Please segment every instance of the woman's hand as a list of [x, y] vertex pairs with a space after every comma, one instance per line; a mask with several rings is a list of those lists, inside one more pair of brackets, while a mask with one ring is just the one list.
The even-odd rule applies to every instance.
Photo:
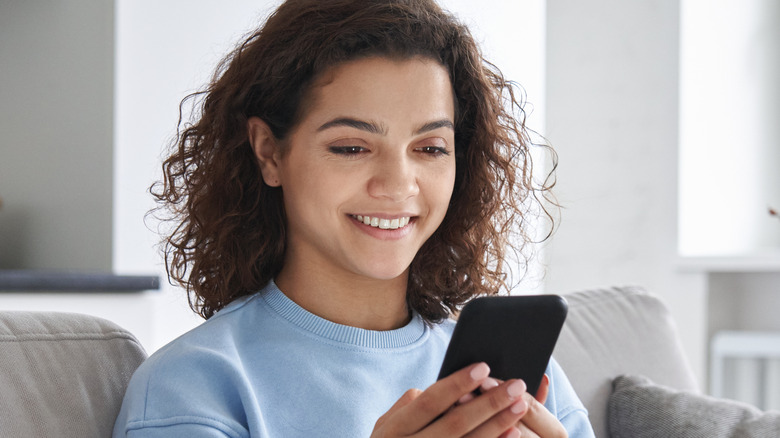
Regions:
[[555, 438], [568, 436], [567, 432], [563, 426], [553, 414], [548, 411], [544, 404], [549, 392], [549, 378], [545, 374], [540, 385], [535, 398], [527, 392], [524, 397], [528, 405], [528, 409], [519, 422], [516, 427], [520, 431], [520, 435], [524, 438], [528, 437]]
[[[529, 392], [523, 395], [528, 407], [527, 411], [523, 415], [515, 427], [520, 431], [520, 435], [513, 435], [520, 437], [567, 437], [568, 433], [556, 417], [549, 412], [544, 406], [546, 400], [549, 393], [549, 378], [545, 374], [534, 398]], [[499, 385], [501, 382], [495, 379], [487, 378], [480, 387], [481, 392], [485, 392]], [[466, 403], [474, 399], [474, 395], [470, 393], [459, 399], [460, 404]]]
[[[377, 421], [371, 438], [408, 437], [480, 437], [500, 438], [520, 437], [520, 430], [516, 426], [531, 428], [543, 426], [545, 431], [548, 424], [547, 418], [538, 413], [534, 413], [531, 424], [520, 423], [521, 418], [533, 408], [529, 408], [529, 401], [533, 401], [546, 411], [546, 409], [528, 394], [524, 383], [520, 380], [511, 380], [501, 383], [489, 378], [489, 368], [485, 363], [479, 363], [463, 369], [437, 382], [424, 391], [412, 389], [408, 391]], [[462, 403], [457, 402], [487, 383], [490, 387], [477, 397]]]

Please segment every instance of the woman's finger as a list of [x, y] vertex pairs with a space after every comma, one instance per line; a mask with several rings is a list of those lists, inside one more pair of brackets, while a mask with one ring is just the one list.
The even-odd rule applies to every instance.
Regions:
[[[524, 398], [528, 405], [527, 411], [521, 419], [519, 425], [522, 432], [524, 427], [536, 434], [532, 436], [541, 436], [547, 438], [566, 437], [567, 433], [564, 427], [558, 420], [546, 407], [530, 394], [527, 394]], [[527, 435], [521, 435], [524, 437]]]
[[435, 437], [465, 436], [470, 437], [484, 436], [497, 437], [517, 423], [527, 408], [523, 396], [526, 392], [526, 387], [524, 382], [520, 380], [511, 380], [497, 386], [467, 403], [455, 407], [429, 427], [426, 432]]
[[513, 427], [502, 434], [499, 438], [522, 438], [522, 433], [517, 427]]
[[418, 389], [410, 389], [403, 394], [386, 413], [379, 418], [376, 423], [376, 428], [380, 427], [396, 412], [416, 399], [422, 392]]
[[518, 438], [538, 438], [546, 435], [540, 435], [538, 434], [533, 430], [529, 428], [525, 425], [521, 423], [521, 424], [517, 426], [518, 434], [515, 436]]
[[486, 392], [495, 387], [499, 386], [501, 382], [493, 378], [488, 377], [488, 378], [484, 380], [480, 387], [481, 392]]
[[465, 438], [490, 437], [496, 437], [496, 436], [513, 438], [520, 437], [518, 426], [520, 425], [519, 421], [527, 410], [527, 405], [521, 396], [517, 401], [513, 402], [510, 406], [497, 414], [470, 432]]
[[398, 428], [393, 428], [402, 434], [410, 435], [421, 430], [450, 409], [462, 397], [478, 388], [488, 377], [490, 370], [486, 363], [479, 363], [458, 371], [447, 377], [440, 380], [418, 395], [410, 402], [403, 405], [393, 412], [393, 417], [399, 421]]
[[545, 374], [543, 377], [539, 387], [535, 396], [536, 400], [543, 404], [546, 402], [547, 397], [549, 393], [549, 377]]

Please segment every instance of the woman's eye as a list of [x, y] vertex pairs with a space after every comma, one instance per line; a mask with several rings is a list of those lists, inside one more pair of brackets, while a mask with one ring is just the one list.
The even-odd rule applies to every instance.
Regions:
[[367, 149], [363, 147], [359, 146], [332, 146], [328, 148], [332, 153], [342, 155], [353, 155], [361, 153], [366, 151]]
[[433, 156], [445, 155], [449, 155], [449, 151], [445, 148], [444, 147], [432, 146], [422, 146], [424, 147], [419, 147], [417, 150], [426, 154], [435, 155]]

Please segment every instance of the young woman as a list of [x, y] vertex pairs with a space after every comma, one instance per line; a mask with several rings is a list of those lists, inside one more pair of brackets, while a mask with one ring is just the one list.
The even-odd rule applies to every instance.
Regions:
[[527, 393], [523, 381], [496, 382], [482, 362], [435, 381], [455, 322], [447, 318], [473, 296], [495, 294], [506, 287], [502, 270], [509, 233], [525, 218], [523, 207], [538, 201], [546, 188], [533, 188], [529, 141], [522, 121], [512, 116], [518, 106], [510, 87], [490, 64], [484, 62], [467, 29], [429, 0], [289, 0], [226, 59], [204, 95], [198, 120], [181, 132], [176, 149], [164, 163], [165, 181], [156, 194], [178, 225], [165, 242], [169, 275], [187, 288], [193, 307], [208, 320], [151, 356], [133, 376], [115, 427], [114, 437], [386, 437], [417, 436], [440, 437], [593, 436], [586, 413], [559, 366], [552, 360], [537, 400]]

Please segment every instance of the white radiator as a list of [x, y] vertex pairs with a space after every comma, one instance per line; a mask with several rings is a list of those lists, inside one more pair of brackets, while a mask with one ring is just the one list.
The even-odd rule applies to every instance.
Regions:
[[765, 410], [780, 410], [780, 332], [734, 331], [722, 331], [714, 334], [711, 345], [710, 392], [714, 397], [723, 397], [746, 402]]

